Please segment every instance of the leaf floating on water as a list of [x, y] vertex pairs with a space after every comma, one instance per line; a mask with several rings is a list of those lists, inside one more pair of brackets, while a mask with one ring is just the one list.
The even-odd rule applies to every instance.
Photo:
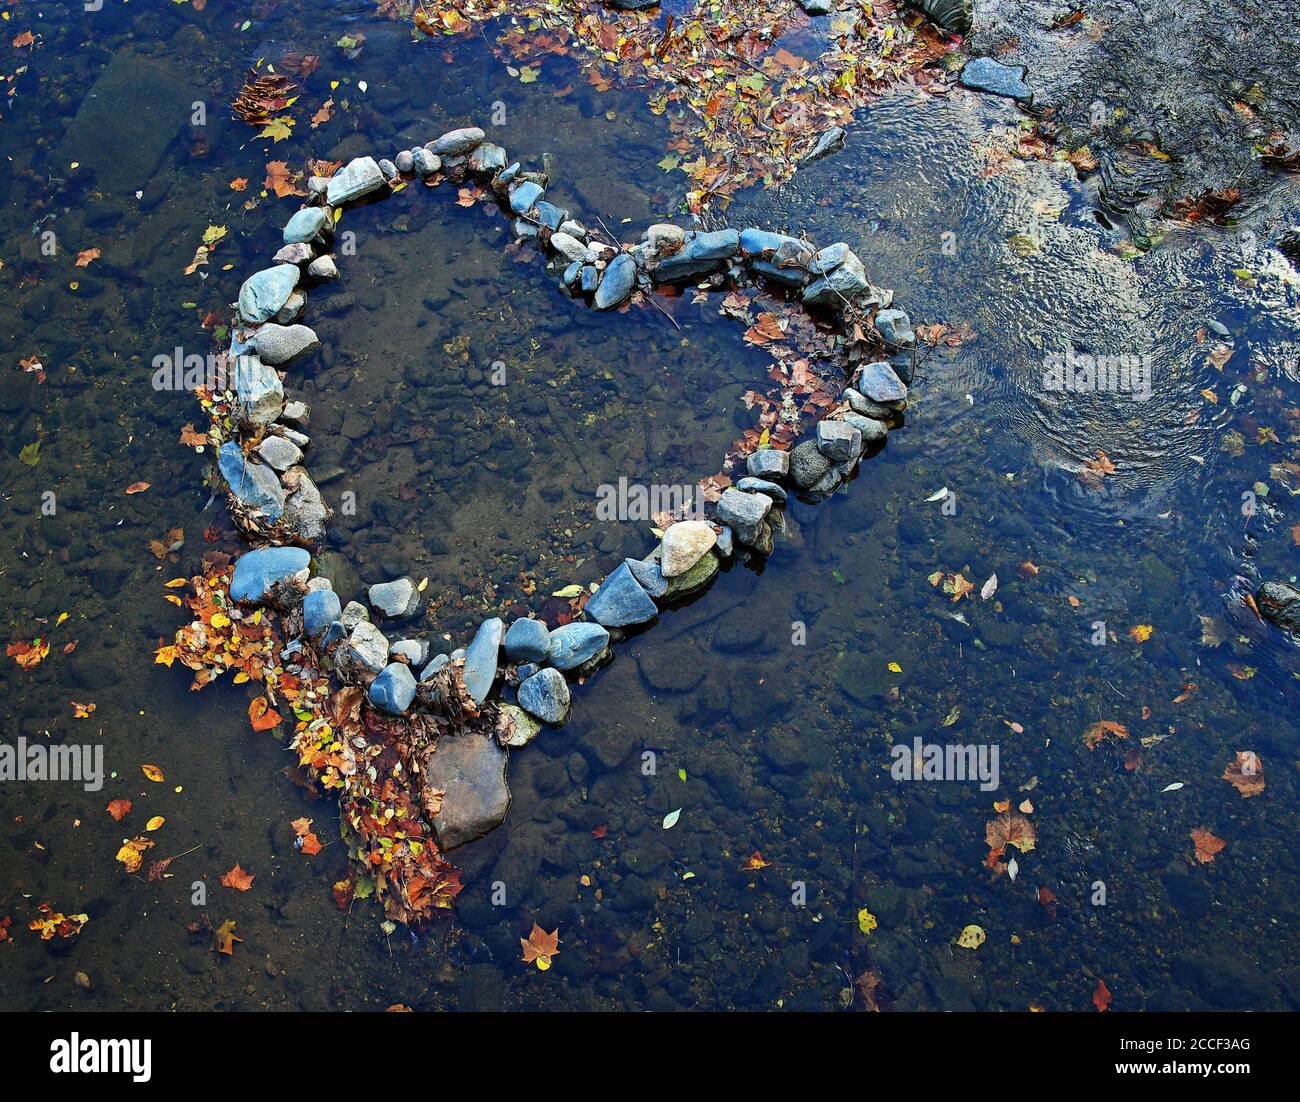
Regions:
[[147, 491], [152, 484], [142, 481], [138, 481], [129, 485], [124, 492], [128, 495], [132, 495]]
[[1218, 854], [1226, 847], [1226, 841], [1213, 835], [1210, 831], [1204, 828], [1193, 828], [1190, 833], [1195, 847], [1195, 856], [1198, 862], [1203, 864], [1213, 862]]
[[520, 938], [523, 953], [522, 962], [535, 964], [539, 971], [545, 971], [550, 968], [554, 957], [559, 953], [558, 927], [548, 934], [535, 922], [528, 938]]
[[151, 764], [145, 764], [140, 767], [146, 778], [155, 783], [162, 783], [165, 779], [163, 771], [155, 765]]
[[1258, 795], [1264, 791], [1265, 785], [1262, 762], [1254, 751], [1237, 751], [1235, 760], [1225, 768], [1223, 779], [1235, 787], [1244, 799]]
[[1104, 981], [1099, 978], [1096, 987], [1092, 996], [1092, 1001], [1098, 1012], [1104, 1012], [1111, 1004], [1112, 1000], [1112, 996]]
[[949, 494], [949, 489], [945, 486], [931, 493], [925, 500], [928, 503], [936, 502], [945, 499]]
[[238, 862], [233, 868], [221, 876], [220, 883], [224, 886], [242, 892], [249, 891], [255, 878], [255, 874], [250, 874], [243, 870]]
[[870, 936], [873, 931], [878, 928], [878, 921], [875, 916], [871, 913], [867, 907], [863, 907], [858, 913], [857, 917], [859, 930], [866, 936]]
[[161, 816], [153, 816], [146, 822], [146, 831], [155, 831], [162, 827], [166, 821], [165, 817]]
[[1184, 786], [1184, 782], [1175, 782], [1168, 785], [1161, 790], [1162, 794], [1182, 789]]
[[671, 829], [679, 820], [682, 809], [680, 808], [667, 814], [662, 821], [662, 828], [665, 830]]
[[956, 944], [960, 947], [972, 950], [978, 949], [985, 941], [987, 936], [983, 928], [974, 924], [965, 927], [956, 939]]
[[998, 586], [998, 578], [995, 571], [985, 582], [980, 591], [981, 600], [987, 600], [996, 593]]
[[1007, 867], [1007, 873], [1010, 880], [1014, 882], [1018, 875], [1019, 870], [1019, 866], [1013, 855], [1013, 857], [1009, 860]]
[[578, 596], [583, 592], [583, 587], [575, 583], [566, 586], [552, 593], [553, 597], [568, 599]]

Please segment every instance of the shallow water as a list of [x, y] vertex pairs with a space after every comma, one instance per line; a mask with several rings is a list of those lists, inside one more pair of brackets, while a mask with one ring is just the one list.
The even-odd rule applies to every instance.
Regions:
[[[975, 336], [923, 355], [907, 426], [829, 503], [791, 506], [789, 532], [763, 570], [727, 569], [708, 592], [618, 648], [615, 661], [575, 691], [574, 720], [511, 758], [512, 812], [503, 828], [454, 854], [468, 885], [448, 919], [385, 937], [371, 903], [337, 911], [329, 887], [347, 871], [342, 845], [309, 859], [294, 851], [290, 819], [311, 816], [324, 843], [337, 839], [337, 810], [291, 784], [275, 738], [248, 732], [245, 692], [225, 684], [189, 695], [184, 674], [150, 664], [181, 618], [159, 583], [194, 571], [205, 546], [237, 547], [221, 501], [208, 505], [204, 458], [174, 443], [197, 404], [148, 388], [151, 357], [176, 345], [208, 350], [200, 323], [269, 252], [295, 200], [256, 196], [268, 160], [392, 150], [507, 105], [497, 138], [514, 154], [555, 157], [560, 201], [630, 238], [681, 203], [680, 180], [658, 168], [669, 133], [636, 91], [596, 93], [566, 60], [547, 60], [536, 83], [515, 82], [478, 36], [431, 43], [357, 5], [324, 6], [307, 22], [280, 6], [240, 33], [230, 15], [173, 6], [40, 22], [20, 4], [13, 25], [43, 30], [10, 103], [0, 240], [6, 433], [0, 597], [13, 639], [49, 631], [52, 655], [28, 673], [6, 660], [0, 680], [6, 735], [103, 742], [113, 779], [97, 794], [65, 786], [4, 784], [0, 914], [14, 916], [14, 943], [0, 945], [0, 1004], [8, 1008], [557, 1008], [836, 1009], [855, 976], [874, 970], [882, 1004], [899, 1009], [1085, 1009], [1100, 977], [1121, 1009], [1296, 1008], [1296, 649], [1242, 603], [1257, 581], [1295, 574], [1288, 489], [1296, 379], [1295, 292], [1277, 245], [1297, 200], [1285, 175], [1251, 177], [1242, 227], [1183, 227], [1132, 260], [1114, 252], [1132, 228], [1124, 218], [1097, 219], [1097, 187], [1062, 165], [992, 155], [1023, 115], [990, 97], [898, 92], [859, 115], [845, 152], [801, 171], [783, 188], [737, 196], [725, 216], [848, 242], [918, 323], [968, 324]], [[336, 516], [329, 539], [365, 584], [402, 571], [429, 578], [427, 632], [460, 641], [484, 613], [529, 604], [652, 546], [644, 526], [596, 522], [594, 488], [617, 479], [674, 484], [712, 473], [752, 417], [739, 396], [764, 382], [769, 362], [714, 305], [664, 300], [680, 331], [655, 309], [600, 316], [562, 297], [533, 254], [509, 250], [502, 218], [459, 206], [448, 186], [348, 213], [358, 250], [308, 317], [330, 352], [290, 375], [313, 408], [311, 470], [344, 472], [323, 485], [332, 504], [355, 492], [357, 514]], [[134, 56], [165, 66], [210, 105], [209, 129], [184, 127], [132, 190], [99, 196], [58, 158], [64, 128], [113, 58], [132, 89]], [[293, 139], [267, 149], [225, 111], [247, 61], [318, 52]], [[917, 738], [998, 746], [1003, 787], [892, 781], [889, 750]], [[1148, 355], [1152, 395], [1054, 393], [1042, 385], [1047, 354]], [[1032, 801], [1038, 840], [1013, 881], [984, 867], [993, 800]], [[172, 879], [149, 884], [113, 862], [125, 826], [166, 815], [150, 858], [179, 854]], [[24, 928], [41, 900], [92, 919], [75, 941], [42, 943]], [[520, 964], [518, 941], [535, 922], [561, 931], [561, 953], [545, 975]], [[1219, 777], [1238, 749], [1263, 758], [1267, 790], [1246, 801]], [[996, 572], [997, 593], [953, 603], [926, 578], [963, 569], [977, 587]], [[1138, 68], [1128, 25], [1106, 6], [1113, 28], [1086, 48]], [[209, 223], [231, 226], [202, 277], [182, 274]], [[1050, 37], [1023, 15], [1025, 51], [1055, 89]], [[1188, 831], [1202, 826], [1229, 843], [1212, 864], [1195, 864]], [[1100, 719], [1126, 724], [1131, 739], [1087, 750], [1082, 733]], [[211, 953], [211, 926], [233, 917], [244, 940], [230, 959]], [[305, 120], [343, 77], [334, 120], [313, 131]], [[1101, 449], [1117, 469], [1091, 488], [1078, 470]], [[216, 884], [236, 861], [258, 877], [246, 895]], [[147, 545], [178, 525], [186, 544], [160, 562]], [[1212, 319], [1231, 330], [1232, 358], [1214, 368]], [[136, 801], [131, 821], [114, 824], [102, 806], [116, 796]], [[989, 936], [975, 953], [952, 945], [972, 922]], [[333, 45], [345, 28], [367, 40], [354, 61]], [[1206, 646], [1198, 615], [1218, 618], [1224, 642]], [[45, 383], [11, 366], [34, 354], [46, 365]], [[944, 485], [955, 493], [955, 515], [924, 499]], [[1139, 766], [1124, 768], [1134, 742], [1158, 734]], [[1191, 66], [1171, 94], [1200, 95]], [[90, 719], [73, 720], [69, 700], [97, 703]], [[36, 466], [18, 461], [22, 446], [41, 440]], [[94, 245], [103, 257], [76, 269], [75, 253]], [[165, 784], [144, 781], [144, 762], [164, 768]], [[57, 233], [58, 255], [40, 253], [45, 229]], [[1279, 71], [1266, 43], [1251, 64]], [[858, 932], [864, 906], [880, 927]], [[770, 866], [740, 870], [756, 850]]]

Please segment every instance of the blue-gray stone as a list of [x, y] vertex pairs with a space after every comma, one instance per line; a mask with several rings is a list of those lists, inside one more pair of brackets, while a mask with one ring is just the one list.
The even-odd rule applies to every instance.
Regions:
[[521, 166], [519, 162], [514, 162], [499, 174], [496, 181], [497, 185], [504, 187], [512, 182], [519, 174], [521, 170]]
[[580, 284], [582, 292], [587, 293], [591, 293], [596, 290], [600, 282], [601, 272], [593, 266], [588, 264], [583, 266], [581, 270]]
[[834, 462], [842, 463], [855, 461], [860, 457], [862, 449], [862, 433], [852, 425], [842, 421], [823, 420], [817, 423], [817, 441], [819, 450]]
[[568, 715], [571, 699], [569, 687], [563, 675], [557, 669], [547, 668], [541, 670], [521, 683], [517, 695], [518, 704], [531, 715], [551, 725], [560, 725]]
[[373, 157], [367, 156], [354, 159], [328, 179], [326, 187], [326, 201], [332, 208], [363, 196], [386, 186], [386, 181], [382, 171]]
[[738, 541], [747, 546], [753, 546], [758, 540], [765, 519], [772, 506], [772, 499], [765, 495], [747, 493], [730, 486], [723, 493], [716, 506], [716, 513], [718, 520], [732, 529]]
[[883, 421], [849, 410], [839, 415], [845, 423], [851, 425], [860, 431], [864, 449], [885, 439], [888, 434], [888, 429]]
[[609, 575], [585, 606], [586, 614], [605, 627], [618, 627], [644, 623], [658, 615], [658, 609], [654, 602], [632, 573], [625, 561]]
[[247, 552], [237, 560], [229, 588], [230, 598], [240, 604], [258, 604], [270, 598], [274, 587], [290, 578], [307, 579], [310, 556], [305, 549], [294, 547], [268, 547]]
[[738, 242], [741, 253], [748, 258], [761, 258], [770, 259], [783, 245], [804, 246], [798, 238], [754, 227], [750, 227], [740, 232]]
[[534, 662], [530, 662], [518, 666], [516, 672], [520, 683], [536, 674], [542, 667]]
[[408, 666], [417, 667], [427, 662], [430, 647], [429, 642], [424, 639], [407, 639], [398, 640], [390, 646], [390, 656], [406, 658]]
[[507, 159], [506, 151], [499, 145], [488, 142], [482, 142], [469, 153], [469, 166], [471, 171], [477, 174], [490, 175], [506, 167]]
[[661, 260], [655, 270], [655, 278], [662, 282], [671, 281], [714, 270], [724, 262], [736, 256], [740, 248], [738, 231], [732, 229], [711, 232], [688, 231], [684, 246], [680, 251]]
[[244, 506], [263, 515], [273, 521], [278, 520], [283, 513], [286, 493], [272, 469], [264, 465], [251, 463], [244, 455], [238, 444], [233, 441], [228, 441], [219, 448], [219, 468], [232, 493]]
[[662, 598], [666, 593], [670, 582], [663, 574], [660, 561], [628, 559], [625, 563], [634, 578], [645, 592], [653, 598]]
[[512, 212], [521, 216], [531, 210], [544, 194], [544, 189], [535, 182], [526, 180], [511, 188], [509, 194], [509, 205]]
[[434, 152], [442, 156], [457, 156], [469, 153], [484, 140], [485, 135], [483, 130], [477, 127], [468, 127], [454, 130], [443, 134], [431, 143]]
[[278, 264], [273, 267], [261, 270], [248, 277], [241, 286], [238, 299], [239, 312], [246, 321], [256, 324], [267, 321], [283, 308], [297, 284], [300, 273], [298, 267], [292, 264]]
[[595, 294], [594, 305], [597, 309], [606, 310], [618, 306], [629, 297], [635, 285], [637, 268], [634, 260], [629, 253], [621, 253], [610, 262], [605, 271]]
[[966, 35], [971, 33], [973, 21], [973, 0], [907, 0], [910, 5], [919, 9], [929, 16], [937, 25], [955, 34]]
[[900, 309], [886, 309], [877, 311], [874, 321], [875, 327], [885, 341], [893, 347], [900, 348], [914, 345], [915, 337], [908, 314]]
[[582, 266], [580, 262], [575, 261], [567, 266], [563, 274], [563, 281], [566, 286], [572, 288], [577, 284], [581, 276]]
[[541, 201], [536, 204], [536, 213], [540, 222], [549, 229], [553, 231], [558, 230], [560, 226], [568, 217], [569, 212], [546, 201]]
[[798, 266], [784, 267], [771, 261], [762, 259], [755, 259], [750, 261], [750, 267], [757, 273], [768, 279], [789, 287], [795, 288], [804, 286], [810, 278], [809, 273]]
[[1033, 89], [1022, 79], [1026, 71], [1025, 66], [1009, 66], [988, 58], [974, 58], [966, 64], [960, 75], [960, 81], [965, 87], [1024, 102], [1032, 99]]
[[740, 479], [736, 484], [736, 488], [745, 492], [751, 492], [764, 494], [781, 504], [785, 504], [787, 500], [787, 494], [785, 489], [775, 483], [759, 478], [751, 476], [747, 476]]
[[308, 593], [303, 602], [303, 612], [304, 630], [308, 636], [314, 638], [327, 630], [332, 623], [338, 621], [341, 614], [341, 602], [339, 596], [331, 589], [317, 589]]
[[546, 625], [540, 621], [530, 618], [519, 618], [512, 623], [504, 638], [504, 646], [507, 658], [512, 662], [543, 662], [549, 655], [550, 632]]
[[827, 274], [815, 280], [806, 287], [802, 296], [804, 303], [810, 305], [841, 305], [870, 286], [862, 262], [850, 251], [841, 263]]
[[399, 662], [393, 662], [385, 667], [379, 675], [372, 681], [368, 691], [369, 700], [376, 708], [393, 715], [401, 715], [407, 711], [414, 699], [417, 686], [415, 679], [408, 666]]
[[282, 238], [285, 245], [312, 242], [328, 225], [328, 216], [322, 207], [309, 207], [300, 210], [293, 215], [284, 227]]
[[267, 425], [277, 419], [284, 407], [284, 394], [283, 385], [276, 370], [265, 364], [255, 355], [242, 355], [235, 361], [235, 386], [240, 416], [244, 421], [257, 425]]
[[367, 595], [370, 605], [389, 619], [403, 619], [412, 616], [418, 610], [420, 601], [419, 592], [414, 581], [407, 576], [387, 582], [370, 585]]
[[440, 157], [425, 147], [417, 147], [411, 154], [412, 168], [421, 179], [425, 179], [439, 172], [442, 166]]
[[774, 478], [785, 477], [789, 471], [789, 452], [769, 447], [758, 449], [747, 457], [746, 468], [749, 475], [770, 480]]
[[347, 630], [341, 620], [335, 620], [330, 623], [324, 634], [321, 638], [319, 644], [321, 648], [325, 648], [347, 636]]
[[482, 704], [490, 692], [496, 677], [504, 628], [503, 620], [493, 616], [481, 624], [473, 640], [465, 650], [463, 676], [466, 689], [477, 704]]
[[892, 405], [905, 401], [908, 394], [907, 388], [898, 377], [890, 363], [886, 361], [879, 361], [862, 366], [855, 377], [854, 386], [856, 390], [871, 401], [884, 405]]
[[446, 653], [434, 656], [420, 674], [420, 680], [425, 681], [444, 668], [452, 661]]
[[846, 242], [836, 242], [819, 250], [814, 256], [811, 267], [813, 271], [819, 275], [825, 275], [842, 265], [852, 252]]
[[716, 548], [719, 554], [725, 558], [730, 558], [734, 552], [734, 542], [735, 538], [732, 529], [725, 525], [721, 525], [721, 531], [717, 536]]
[[602, 625], [589, 622], [571, 622], [551, 632], [549, 660], [558, 670], [568, 670], [584, 664], [604, 651], [609, 641], [609, 633]]
[[387, 639], [377, 627], [365, 619], [356, 623], [351, 632], [348, 643], [348, 658], [352, 663], [377, 674], [387, 665], [389, 645]]

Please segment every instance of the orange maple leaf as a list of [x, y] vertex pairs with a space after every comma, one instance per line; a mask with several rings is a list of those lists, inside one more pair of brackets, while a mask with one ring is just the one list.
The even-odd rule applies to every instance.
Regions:
[[248, 713], [253, 731], [264, 731], [276, 727], [282, 720], [280, 714], [270, 708], [269, 702], [265, 698], [259, 696], [250, 702]]
[[115, 821], [119, 821], [123, 818], [131, 811], [132, 805], [132, 801], [125, 799], [116, 799], [109, 802], [106, 809]]
[[1104, 1012], [1110, 1005], [1112, 1001], [1112, 996], [1104, 981], [1100, 977], [1092, 996], [1092, 1001], [1098, 1012]]
[[1129, 738], [1129, 733], [1126, 727], [1118, 722], [1107, 720], [1102, 720], [1090, 726], [1084, 733], [1084, 741], [1089, 750], [1095, 751], [1098, 745], [1108, 737], [1118, 739]]
[[1222, 778], [1237, 788], [1243, 798], [1250, 798], [1263, 792], [1265, 787], [1262, 762], [1254, 751], [1237, 751], [1235, 760], [1225, 768]]
[[1217, 854], [1225, 848], [1226, 841], [1213, 835], [1207, 828], [1195, 828], [1191, 830], [1190, 835], [1194, 843], [1196, 860], [1200, 863], [1209, 863], [1214, 861]]
[[250, 889], [256, 874], [250, 874], [243, 870], [238, 862], [235, 866], [225, 874], [220, 877], [220, 883], [224, 886], [244, 893]]
[[550, 968], [553, 957], [558, 955], [558, 927], [548, 934], [535, 922], [528, 938], [520, 938], [523, 951], [522, 962], [527, 963], [534, 963], [540, 971], [544, 971]]

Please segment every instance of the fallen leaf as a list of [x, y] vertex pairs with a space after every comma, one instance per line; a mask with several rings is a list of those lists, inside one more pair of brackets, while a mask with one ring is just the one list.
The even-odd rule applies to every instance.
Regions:
[[116, 799], [109, 802], [106, 809], [115, 821], [120, 821], [131, 811], [132, 805], [132, 801], [125, 799]]
[[1198, 862], [1203, 864], [1213, 862], [1217, 854], [1225, 848], [1226, 841], [1213, 835], [1210, 831], [1204, 828], [1193, 828], [1190, 833], [1195, 847], [1195, 856]]
[[522, 959], [523, 963], [534, 963], [539, 971], [546, 971], [551, 967], [552, 961], [559, 951], [558, 927], [548, 934], [535, 922], [528, 938], [520, 938], [523, 954]]
[[224, 886], [242, 892], [249, 891], [256, 874], [250, 874], [241, 868], [240, 864], [236, 863], [234, 867], [220, 877], [220, 883]]
[[1250, 798], [1264, 792], [1265, 785], [1262, 762], [1254, 751], [1238, 751], [1234, 760], [1224, 769], [1223, 778], [1235, 787], [1243, 798]]
[[1099, 978], [1095, 989], [1092, 996], [1092, 1001], [1098, 1012], [1104, 1012], [1110, 1005], [1112, 1000], [1112, 996], [1104, 981]]

